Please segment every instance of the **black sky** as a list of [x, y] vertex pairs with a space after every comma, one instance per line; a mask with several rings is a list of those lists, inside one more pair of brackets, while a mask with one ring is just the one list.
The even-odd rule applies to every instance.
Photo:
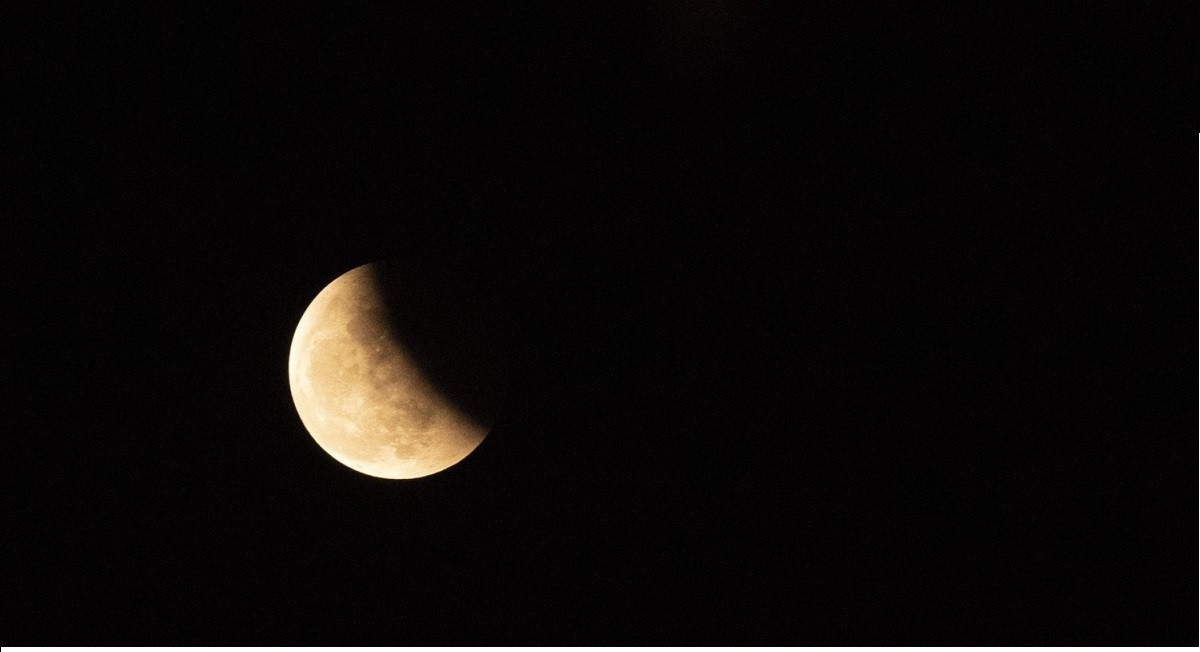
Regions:
[[[525, 2], [466, 12], [378, 3], [29, 7], [4, 11], [14, 51], [6, 125], [9, 371], [18, 381], [5, 408], [4, 644], [1196, 644], [1196, 458], [1194, 229], [1181, 213], [1154, 208], [1186, 181], [1128, 115], [1169, 114], [1183, 102], [1166, 90], [1142, 103], [1145, 68], [1097, 62], [1130, 17], [1117, 12], [973, 14], [812, 6], [795, 16], [758, 2], [678, 1], [627, 7]], [[395, 256], [478, 296], [501, 343], [509, 377], [505, 409], [489, 437], [463, 464], [416, 482], [379, 481], [339, 466], [310, 440], [291, 405], [285, 361], [295, 323], [319, 289], [352, 266]]]

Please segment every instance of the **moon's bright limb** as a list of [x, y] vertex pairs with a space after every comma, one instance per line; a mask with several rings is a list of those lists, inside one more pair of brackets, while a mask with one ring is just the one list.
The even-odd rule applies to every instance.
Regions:
[[[289, 379], [292, 396], [302, 422], [318, 444], [337, 461], [364, 474], [389, 479], [417, 478], [439, 472], [461, 461], [480, 444], [489, 431], [498, 401], [498, 376], [483, 361], [477, 341], [473, 340], [457, 315], [447, 318], [448, 313], [425, 293], [411, 288], [409, 275], [386, 274], [396, 269], [374, 263], [357, 267], [334, 280], [318, 294], [300, 318], [289, 352]], [[463, 388], [473, 396], [453, 402], [449, 395], [463, 396]], [[395, 292], [395, 284], [410, 285]], [[463, 409], [472, 401], [476, 410]]]

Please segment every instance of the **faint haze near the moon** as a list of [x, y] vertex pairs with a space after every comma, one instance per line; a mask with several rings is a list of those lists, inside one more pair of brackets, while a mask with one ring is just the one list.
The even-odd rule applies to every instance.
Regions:
[[[320, 446], [340, 463], [372, 476], [397, 479], [427, 476], [456, 464], [473, 451], [489, 432], [499, 404], [499, 376], [484, 346], [460, 312], [438, 304], [439, 298], [415, 284], [413, 275], [402, 273], [399, 266], [376, 263], [356, 268], [339, 277], [318, 294], [299, 321], [289, 356], [289, 379], [296, 408], [306, 428]], [[465, 391], [477, 394], [462, 401]]]
[[664, 27], [669, 40], [680, 53], [688, 57], [717, 57], [725, 53], [740, 35], [755, 7], [755, 0], [663, 0], [660, 6]]

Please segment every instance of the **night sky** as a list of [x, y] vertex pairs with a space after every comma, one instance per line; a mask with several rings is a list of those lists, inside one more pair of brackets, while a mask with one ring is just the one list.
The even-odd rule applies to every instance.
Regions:
[[[7, 372], [2, 642], [7, 644], [1196, 644], [1195, 228], [1189, 213], [1155, 207], [1192, 178], [1125, 116], [1182, 111], [1181, 95], [1137, 100], [1147, 69], [1097, 65], [1095, 49], [1059, 37], [1068, 25], [1083, 43], [1121, 33], [1122, 13], [984, 15], [813, 4], [794, 15], [756, 2], [679, 0], [638, 4], [504, 3], [472, 12], [397, 3], [177, 3], [5, 8], [8, 58], [4, 125]], [[420, 480], [387, 482], [345, 469], [321, 450], [302, 427], [287, 386], [287, 352], [297, 320], [318, 291], [349, 268], [384, 258], [403, 259], [479, 299], [508, 373], [504, 409], [486, 441], [459, 465]]]

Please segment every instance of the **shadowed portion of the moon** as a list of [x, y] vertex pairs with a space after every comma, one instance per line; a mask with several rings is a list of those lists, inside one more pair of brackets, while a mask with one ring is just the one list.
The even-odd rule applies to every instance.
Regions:
[[367, 323], [387, 325], [389, 337], [404, 351], [442, 398], [453, 405], [474, 423], [486, 429], [490, 428], [499, 411], [503, 396], [503, 376], [494, 342], [489, 339], [480, 311], [475, 309], [466, 293], [456, 290], [451, 284], [432, 278], [399, 261], [388, 260], [371, 263], [367, 269], [385, 313]]

